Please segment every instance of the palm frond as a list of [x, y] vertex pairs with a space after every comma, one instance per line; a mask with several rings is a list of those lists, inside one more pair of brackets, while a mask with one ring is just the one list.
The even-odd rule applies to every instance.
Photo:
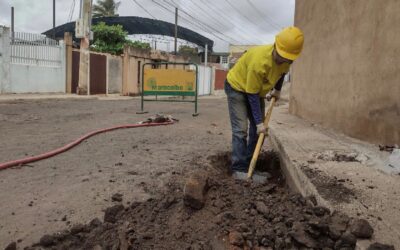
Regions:
[[121, 3], [121, 1], [117, 2], [114, 1], [116, 0], [98, 0], [96, 4], [93, 7], [93, 17], [103, 17], [118, 16], [118, 14], [117, 12], [119, 7]]

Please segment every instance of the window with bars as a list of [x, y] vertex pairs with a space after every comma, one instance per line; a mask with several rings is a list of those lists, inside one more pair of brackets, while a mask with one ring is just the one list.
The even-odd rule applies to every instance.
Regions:
[[220, 59], [220, 63], [223, 64], [227, 64], [228, 62], [228, 57], [226, 56], [221, 56]]

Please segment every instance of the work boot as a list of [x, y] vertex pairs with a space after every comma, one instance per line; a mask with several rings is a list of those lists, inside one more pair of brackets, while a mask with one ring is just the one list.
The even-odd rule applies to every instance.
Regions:
[[233, 171], [232, 176], [234, 179], [239, 180], [247, 180], [247, 173], [245, 172], [237, 171]]
[[261, 183], [266, 183], [268, 182], [268, 178], [266, 176], [257, 174], [253, 174], [251, 179], [252, 179], [253, 182], [263, 184]]
[[253, 181], [257, 183], [267, 183], [268, 181], [268, 179], [272, 178], [271, 174], [267, 172], [254, 171], [252, 178]]

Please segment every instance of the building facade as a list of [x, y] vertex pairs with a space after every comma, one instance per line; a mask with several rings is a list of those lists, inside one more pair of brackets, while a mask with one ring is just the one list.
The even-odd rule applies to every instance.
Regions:
[[293, 65], [292, 85], [290, 96], [290, 112], [296, 115], [360, 139], [381, 144], [400, 144], [400, 56], [400, 14], [400, 0], [360, 0], [342, 1], [320, 0], [296, 0], [295, 25], [301, 28], [305, 35], [305, 43], [302, 55]]

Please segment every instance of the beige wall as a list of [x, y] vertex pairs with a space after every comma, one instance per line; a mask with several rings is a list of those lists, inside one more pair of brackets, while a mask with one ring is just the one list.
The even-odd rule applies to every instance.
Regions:
[[[188, 58], [179, 56], [175, 56], [164, 52], [153, 50], [146, 50], [129, 47], [124, 47], [123, 64], [123, 72], [122, 95], [139, 95], [141, 92], [141, 86], [142, 68], [143, 64], [148, 63], [159, 61], [168, 62], [188, 62]], [[169, 66], [172, 67], [183, 67], [181, 66]]]
[[129, 60], [129, 68], [130, 68], [128, 72], [128, 80], [126, 88], [127, 92], [128, 90], [128, 95], [139, 95], [141, 92], [141, 86], [142, 68], [143, 64], [152, 62], [152, 60], [148, 59], [132, 57], [130, 57]]
[[305, 32], [305, 43], [303, 54], [293, 66], [293, 81], [290, 98], [290, 112], [299, 116], [335, 129], [354, 137], [376, 143], [400, 144], [400, 0], [296, 0], [295, 25], [300, 27]]

